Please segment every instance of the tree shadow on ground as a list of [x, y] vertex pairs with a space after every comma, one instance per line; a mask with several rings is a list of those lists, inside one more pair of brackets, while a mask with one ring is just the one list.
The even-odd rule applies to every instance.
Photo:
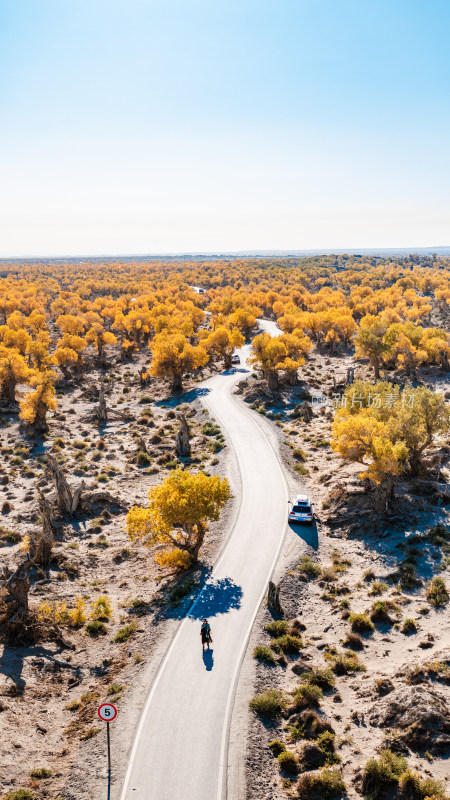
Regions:
[[174, 395], [157, 401], [153, 404], [158, 407], [168, 407], [172, 408], [179, 405], [192, 402], [198, 398], [207, 396], [210, 392], [210, 389], [206, 387], [198, 387], [190, 390], [184, 393]]
[[15, 688], [15, 692], [19, 694], [25, 690], [26, 686], [26, 681], [22, 675], [25, 663], [25, 659], [30, 658], [36, 659], [33, 663], [36, 669], [44, 674], [58, 672], [62, 669], [67, 669], [73, 673], [76, 678], [81, 679], [80, 668], [72, 665], [69, 662], [60, 660], [56, 657], [63, 652], [63, 647], [53, 652], [39, 644], [26, 647], [17, 647], [5, 645], [0, 660], [0, 672]]
[[318, 531], [317, 526], [315, 522], [311, 525], [300, 524], [289, 522], [289, 528], [298, 536], [304, 540], [306, 544], [316, 550], [317, 550], [319, 545], [318, 536]]
[[240, 608], [243, 593], [242, 588], [234, 583], [230, 577], [208, 581], [204, 586], [188, 615], [192, 619], [197, 619], [210, 618], [222, 614], [226, 614], [231, 610]]

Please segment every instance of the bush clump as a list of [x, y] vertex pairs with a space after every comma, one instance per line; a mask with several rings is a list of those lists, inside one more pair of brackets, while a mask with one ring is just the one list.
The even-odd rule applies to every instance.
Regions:
[[271, 648], [277, 652], [281, 652], [290, 655], [294, 655], [299, 653], [303, 646], [302, 639], [298, 636], [287, 634], [272, 640]]
[[273, 651], [270, 647], [262, 645], [256, 645], [253, 651], [253, 657], [258, 660], [263, 661], [270, 664], [276, 664], [276, 658]]
[[363, 650], [364, 646], [363, 640], [355, 633], [350, 632], [346, 634], [346, 638], [343, 642], [343, 646], [351, 649], [352, 650]]
[[344, 653], [339, 653], [333, 647], [325, 653], [325, 659], [331, 663], [331, 668], [336, 675], [344, 675], [353, 672], [366, 670], [365, 666], [359, 659], [357, 655], [354, 651], [350, 650]]
[[289, 627], [289, 623], [285, 620], [274, 620], [265, 626], [265, 631], [272, 637], [279, 637], [284, 635], [288, 633]]
[[403, 800], [430, 800], [445, 800], [444, 788], [442, 782], [431, 779], [421, 779], [420, 775], [408, 769], [400, 778], [398, 783], [400, 795]]
[[5, 794], [3, 800], [33, 800], [33, 796], [31, 792], [27, 789], [20, 789], [11, 791]]
[[288, 702], [287, 699], [281, 690], [275, 689], [270, 689], [256, 696], [250, 701], [249, 705], [252, 711], [261, 716], [274, 718], [280, 716], [282, 712], [286, 707]]
[[332, 688], [335, 682], [335, 677], [331, 669], [327, 668], [319, 669], [321, 668], [313, 668], [310, 672], [302, 673], [300, 677], [302, 681], [318, 687], [322, 690], [326, 690]]
[[436, 576], [427, 584], [426, 596], [429, 603], [435, 607], [441, 607], [446, 605], [449, 599], [449, 594], [445, 582], [441, 577]]
[[314, 579], [318, 577], [322, 573], [322, 569], [319, 564], [311, 559], [309, 555], [304, 555], [300, 560], [298, 567], [299, 571], [305, 574], [309, 577]]
[[280, 769], [286, 772], [291, 775], [295, 775], [299, 772], [299, 767], [298, 760], [294, 752], [286, 750], [278, 755], [277, 759]]
[[87, 623], [85, 629], [87, 634], [92, 637], [96, 637], [102, 635], [106, 635], [108, 631], [107, 627], [102, 621], [98, 620], [94, 620]]
[[137, 626], [135, 622], [132, 622], [119, 629], [114, 638], [114, 641], [118, 643], [122, 643], [126, 641], [135, 633]]
[[370, 800], [383, 800], [387, 790], [398, 785], [398, 781], [401, 776], [407, 769], [407, 763], [405, 758], [394, 753], [389, 748], [381, 751], [380, 755], [378, 759], [370, 759], [366, 764], [363, 771], [362, 790], [364, 795], [367, 795]]
[[417, 626], [415, 620], [411, 618], [408, 618], [404, 620], [402, 627], [402, 633], [406, 634], [415, 633], [417, 632]]
[[319, 686], [308, 683], [304, 683], [295, 689], [292, 693], [296, 710], [311, 707], [318, 707], [322, 694], [322, 690]]
[[352, 613], [349, 617], [351, 628], [354, 633], [372, 633], [374, 629], [374, 626], [367, 614], [356, 613]]
[[278, 757], [281, 753], [286, 751], [286, 745], [280, 740], [274, 740], [269, 743], [269, 748], [274, 756]]
[[299, 800], [333, 800], [345, 793], [346, 789], [345, 783], [339, 770], [331, 769], [327, 767], [317, 772], [311, 772], [301, 775], [297, 785]]
[[44, 767], [39, 767], [41, 768], [36, 768], [31, 771], [30, 776], [33, 778], [38, 779], [42, 779], [50, 777], [52, 774], [52, 770], [48, 768]]

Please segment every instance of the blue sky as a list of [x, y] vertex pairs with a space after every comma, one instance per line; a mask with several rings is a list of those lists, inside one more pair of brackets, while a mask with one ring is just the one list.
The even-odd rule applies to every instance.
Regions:
[[448, 51], [450, 4], [444, 0], [191, 0], [0, 0], [0, 256], [221, 251], [276, 249], [449, 246], [450, 187], [450, 58]]

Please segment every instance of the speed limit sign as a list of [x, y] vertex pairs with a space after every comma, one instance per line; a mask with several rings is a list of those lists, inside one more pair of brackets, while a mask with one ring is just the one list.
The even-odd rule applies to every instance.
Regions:
[[98, 716], [104, 721], [110, 722], [115, 718], [117, 714], [117, 710], [115, 706], [111, 703], [103, 703], [98, 709]]

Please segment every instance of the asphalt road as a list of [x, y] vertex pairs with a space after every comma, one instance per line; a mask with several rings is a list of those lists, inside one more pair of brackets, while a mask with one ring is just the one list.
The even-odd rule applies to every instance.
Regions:
[[[241, 662], [254, 618], [265, 593], [287, 526], [287, 488], [278, 459], [253, 413], [242, 407], [232, 396], [231, 390], [235, 382], [246, 376], [240, 372], [229, 371], [202, 384], [209, 390], [203, 401], [226, 432], [236, 454], [242, 481], [242, 499], [233, 531], [205, 587], [187, 617], [182, 622], [153, 684], [141, 717], [120, 800], [225, 800], [229, 721]], [[213, 646], [203, 654], [200, 639], [201, 619], [207, 616], [212, 628]], [[278, 332], [274, 323], [262, 323], [274, 335]], [[241, 351], [242, 367], [249, 347]]]

